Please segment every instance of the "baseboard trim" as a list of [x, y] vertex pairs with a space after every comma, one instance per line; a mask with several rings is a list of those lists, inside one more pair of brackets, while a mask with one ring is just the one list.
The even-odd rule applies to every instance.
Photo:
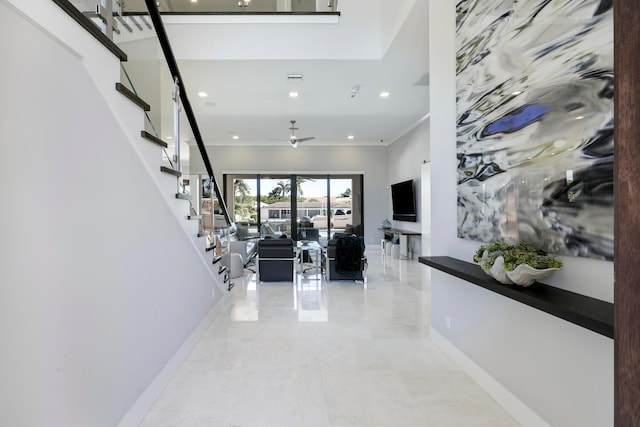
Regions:
[[430, 327], [429, 334], [432, 342], [458, 365], [466, 373], [477, 383], [499, 404], [514, 418], [524, 427], [551, 427], [550, 425], [501, 384], [497, 381], [436, 330]]
[[137, 399], [117, 425], [116, 427], [138, 427], [157, 399], [169, 383], [178, 370], [186, 360], [203, 335], [225, 306], [230, 302], [230, 298], [223, 297], [209, 312], [194, 330], [178, 350], [167, 363], [161, 371]]

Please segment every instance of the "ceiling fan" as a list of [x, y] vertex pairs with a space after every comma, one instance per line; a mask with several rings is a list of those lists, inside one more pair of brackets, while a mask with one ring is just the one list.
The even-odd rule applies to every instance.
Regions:
[[297, 138], [295, 135], [295, 131], [299, 129], [295, 126], [296, 121], [294, 120], [290, 120], [291, 125], [290, 129], [291, 131], [291, 135], [289, 139], [290, 144], [293, 148], [297, 148], [298, 144], [298, 143], [306, 141], [315, 139], [315, 137], [313, 137]]

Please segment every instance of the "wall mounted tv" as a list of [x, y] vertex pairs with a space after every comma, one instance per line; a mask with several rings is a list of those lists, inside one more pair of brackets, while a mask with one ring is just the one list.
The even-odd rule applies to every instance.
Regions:
[[417, 222], [417, 216], [415, 192], [413, 179], [401, 182], [397, 183], [391, 185], [391, 190], [393, 213], [393, 219], [395, 220], [413, 222]]

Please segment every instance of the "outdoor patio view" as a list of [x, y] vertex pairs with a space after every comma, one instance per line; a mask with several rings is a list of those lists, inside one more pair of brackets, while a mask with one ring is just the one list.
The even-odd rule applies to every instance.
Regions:
[[[284, 234], [297, 240], [316, 240], [326, 243], [329, 235], [336, 231], [343, 231], [347, 228], [359, 235], [362, 215], [359, 209], [354, 209], [354, 187], [357, 191], [356, 195], [361, 195], [361, 176], [293, 175], [272, 176], [258, 175], [230, 175], [225, 177], [226, 200], [236, 224], [248, 227], [248, 232], [254, 235], [277, 237]], [[233, 198], [229, 197], [229, 191], [233, 191]]]

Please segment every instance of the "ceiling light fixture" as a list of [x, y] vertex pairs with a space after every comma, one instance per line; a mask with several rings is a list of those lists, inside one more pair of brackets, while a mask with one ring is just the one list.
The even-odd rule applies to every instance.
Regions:
[[206, 92], [200, 91], [202, 92], [198, 92], [198, 96], [201, 97], [206, 97], [208, 96]]
[[382, 98], [386, 98], [390, 96], [390, 92], [386, 91], [382, 91], [379, 96]]
[[235, 140], [238, 140], [239, 138], [239, 136], [238, 135], [234, 135], [231, 137]]
[[302, 82], [303, 78], [303, 74], [299, 73], [289, 73], [287, 76], [287, 81], [292, 82]]
[[355, 98], [358, 93], [360, 89], [360, 85], [355, 85], [351, 88], [349, 96], [351, 98]]
[[353, 140], [354, 138], [354, 136], [353, 135], [349, 135], [346, 137], [350, 140]]
[[299, 93], [294, 91], [290, 91], [292, 92], [289, 92], [289, 97], [292, 98], [297, 98], [299, 95]]

